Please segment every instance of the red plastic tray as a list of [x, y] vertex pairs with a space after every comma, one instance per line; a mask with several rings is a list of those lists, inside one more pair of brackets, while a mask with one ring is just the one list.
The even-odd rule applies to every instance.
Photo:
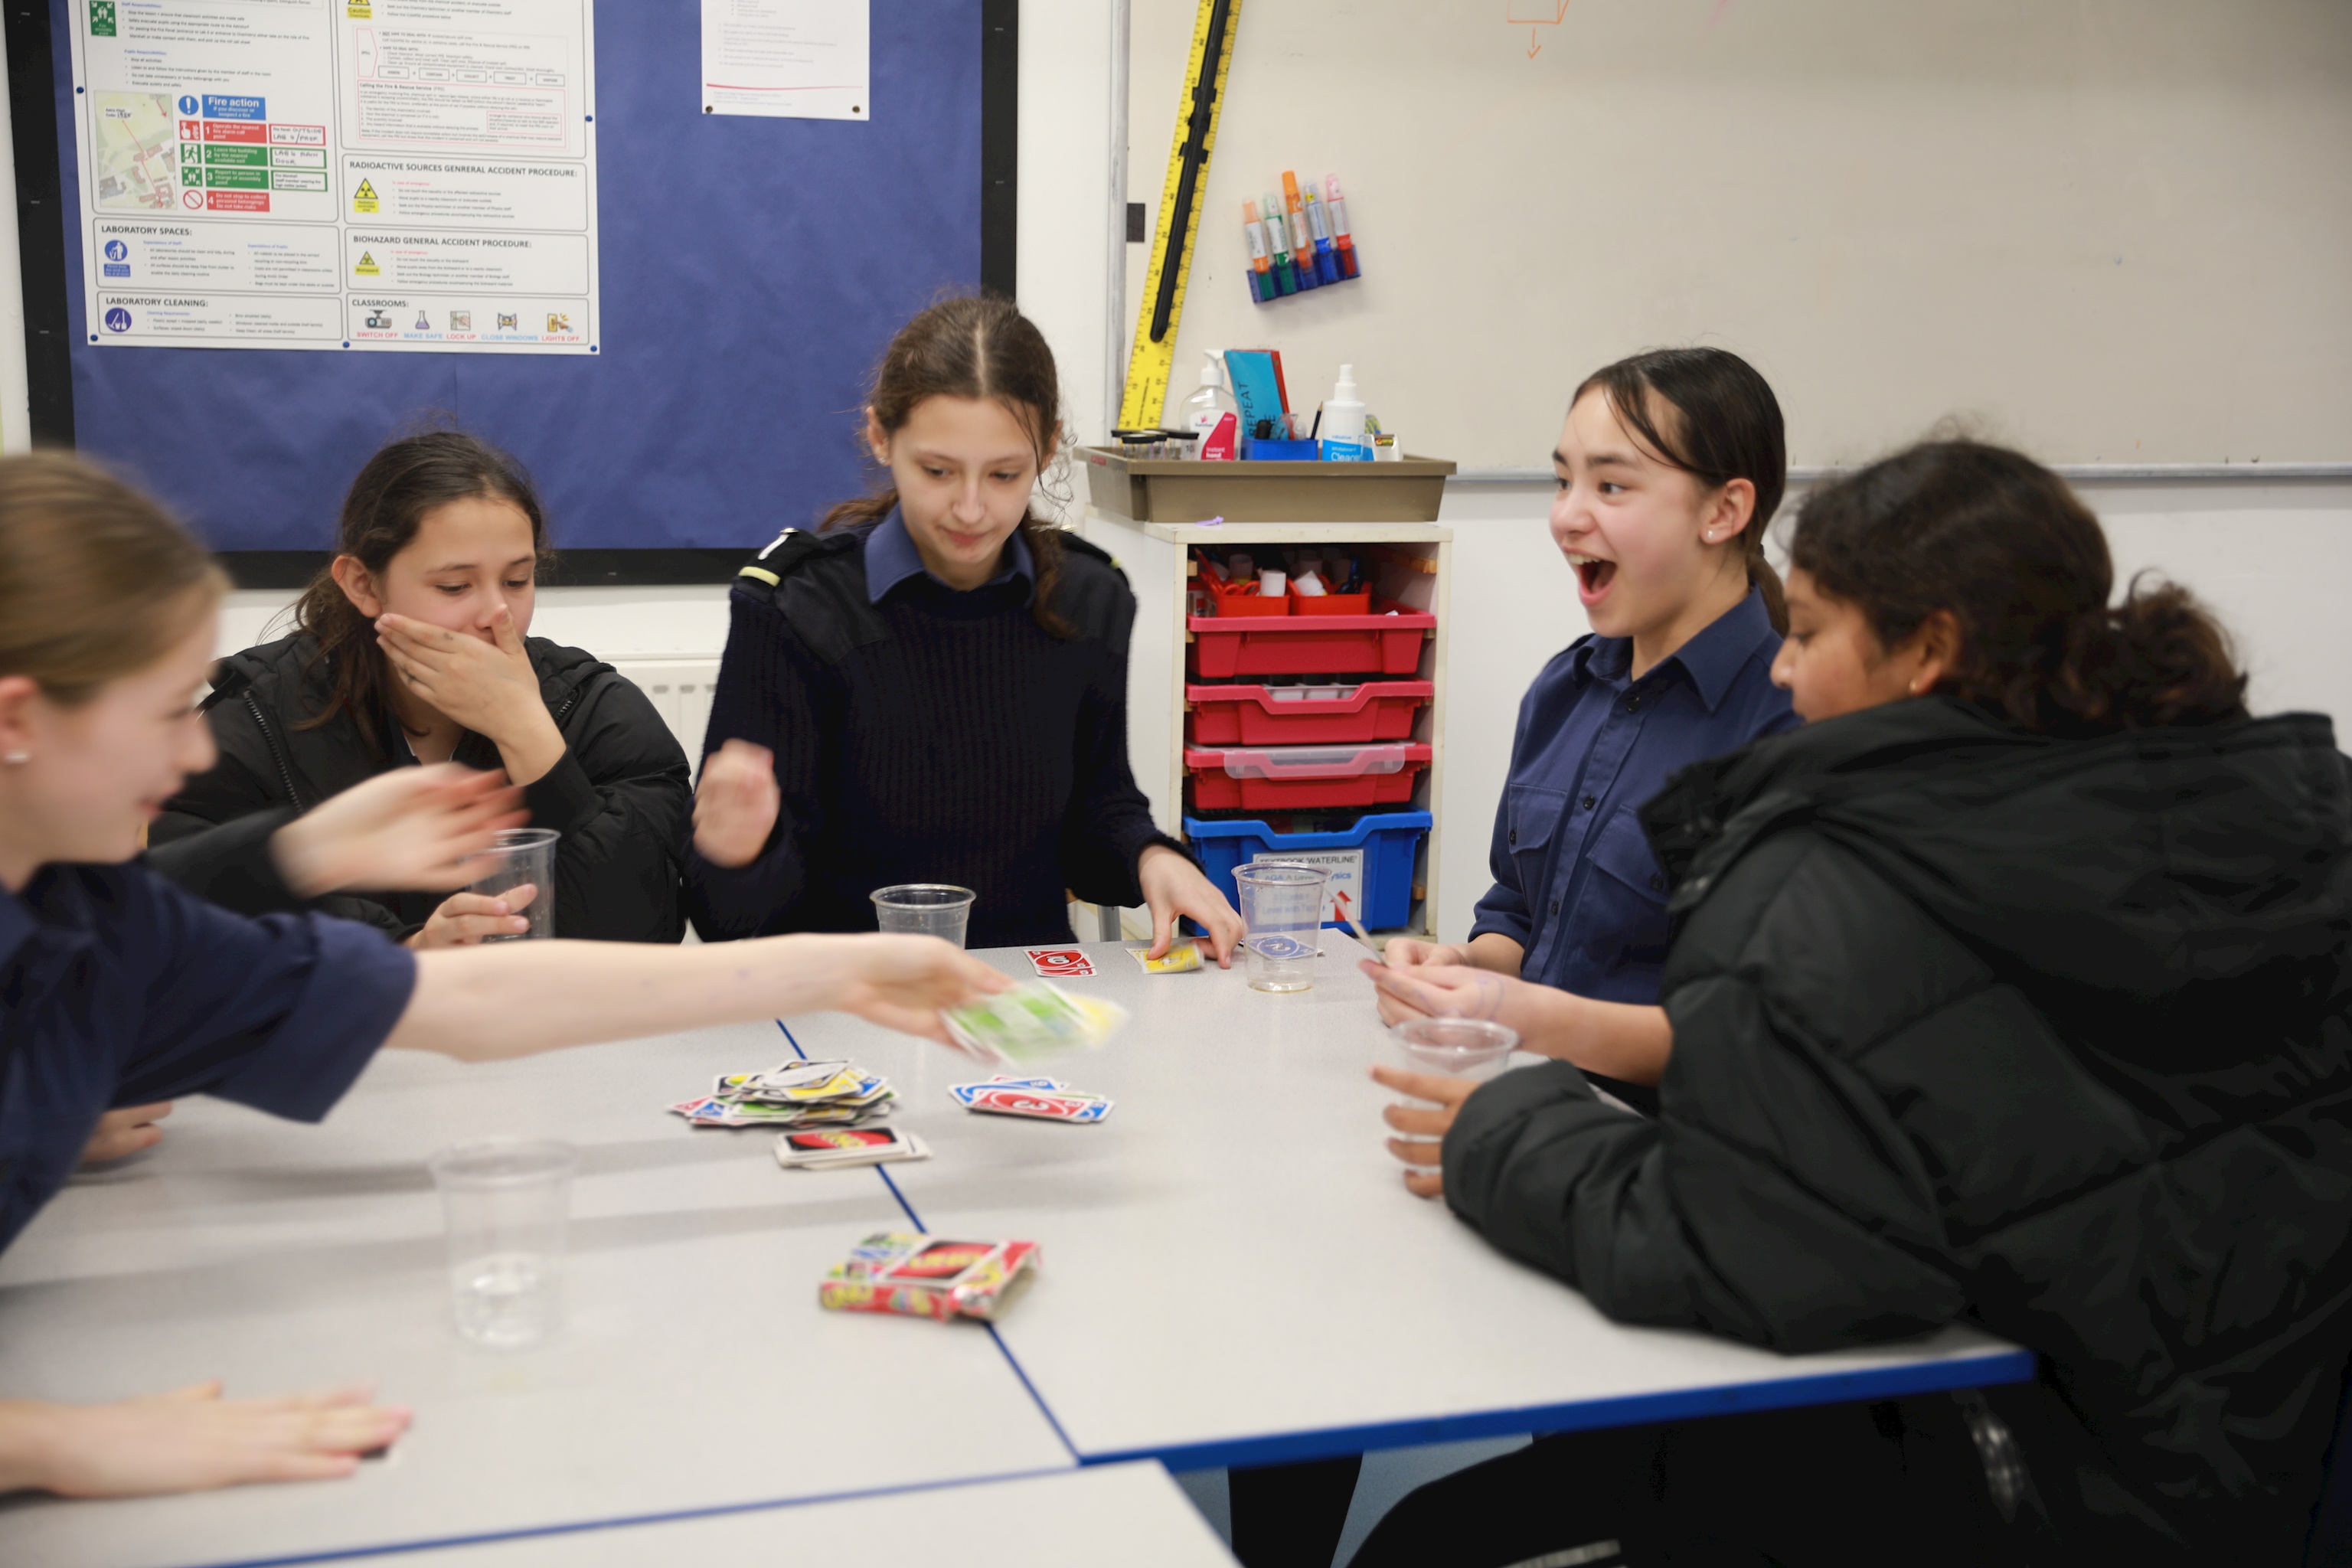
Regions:
[[1424, 744], [1377, 744], [1361, 747], [1299, 747], [1267, 749], [1186, 750], [1183, 760], [1192, 778], [1194, 805], [1198, 810], [1349, 808], [1411, 803], [1419, 773], [1432, 761], [1432, 748]]
[[1292, 615], [1316, 616], [1365, 616], [1370, 614], [1372, 595], [1368, 592], [1306, 595], [1292, 592], [1288, 595]]
[[[1188, 671], [1194, 677], [1216, 680], [1246, 676], [1365, 673], [1410, 678], [1417, 673], [1424, 635], [1435, 627], [1435, 615], [1396, 607], [1400, 613], [1355, 616], [1290, 616], [1255, 620], [1190, 616], [1186, 623], [1194, 638], [1187, 649]], [[1393, 606], [1376, 600], [1374, 607], [1384, 610]]]
[[1417, 710], [1433, 698], [1433, 684], [1421, 681], [1367, 682], [1344, 690], [1345, 697], [1309, 695], [1328, 689], [1268, 688], [1263, 685], [1187, 685], [1186, 695], [1194, 710], [1188, 716], [1188, 740], [1197, 746], [1324, 744], [1410, 740]]
[[1218, 616], [1225, 618], [1271, 618], [1286, 616], [1291, 613], [1287, 595], [1266, 596], [1255, 594], [1219, 594], [1213, 595]]

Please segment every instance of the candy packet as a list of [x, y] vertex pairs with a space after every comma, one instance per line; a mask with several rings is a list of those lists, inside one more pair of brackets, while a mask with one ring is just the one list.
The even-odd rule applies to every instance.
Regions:
[[819, 1303], [824, 1310], [918, 1316], [945, 1321], [960, 1316], [992, 1321], [1030, 1279], [1040, 1258], [1037, 1245], [1031, 1241], [963, 1241], [940, 1239], [921, 1233], [887, 1232], [866, 1236], [845, 1261], [833, 1267], [820, 1284]]

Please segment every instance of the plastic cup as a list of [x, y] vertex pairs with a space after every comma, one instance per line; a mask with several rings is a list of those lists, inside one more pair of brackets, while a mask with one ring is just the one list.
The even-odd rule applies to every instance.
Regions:
[[1324, 868], [1277, 861], [1259, 861], [1237, 868], [1234, 874], [1245, 929], [1246, 974], [1249, 987], [1276, 994], [1310, 989], [1318, 950], [1328, 871]]
[[555, 847], [561, 835], [554, 829], [522, 828], [499, 831], [495, 847], [473, 858], [478, 873], [467, 890], [489, 896], [500, 896], [528, 885], [536, 892], [518, 913], [530, 923], [526, 931], [485, 937], [486, 942], [553, 938]]
[[[1493, 1021], [1471, 1018], [1424, 1017], [1403, 1020], [1389, 1029], [1388, 1064], [1412, 1071], [1484, 1081], [1502, 1074], [1520, 1039], [1516, 1031]], [[1418, 1109], [1434, 1108], [1434, 1102], [1402, 1096], [1394, 1103]], [[1407, 1142], [1435, 1142], [1427, 1136], [1397, 1132], [1391, 1135]]]
[[499, 1140], [447, 1147], [431, 1158], [430, 1166], [444, 1205], [455, 1323], [461, 1337], [490, 1347], [513, 1348], [535, 1342], [552, 1331], [560, 1318], [560, 1290], [572, 1180], [578, 1158], [572, 1145], [553, 1141]]
[[976, 896], [970, 889], [942, 884], [906, 884], [879, 889], [870, 895], [877, 910], [878, 929], [885, 932], [904, 932], [939, 936], [959, 948], [964, 947], [970, 911]]

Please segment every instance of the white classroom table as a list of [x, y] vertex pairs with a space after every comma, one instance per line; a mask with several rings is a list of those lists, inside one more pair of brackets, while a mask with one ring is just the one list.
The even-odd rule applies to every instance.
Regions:
[[[96, 1400], [166, 1390], [220, 1374], [233, 1394], [289, 1392], [375, 1376], [383, 1400], [416, 1408], [410, 1433], [353, 1479], [125, 1501], [0, 1500], [0, 1564], [147, 1568], [291, 1558], [504, 1531], [1066, 1469], [1073, 1459], [983, 1326], [820, 1311], [818, 1279], [865, 1234], [905, 1222], [873, 1171], [784, 1172], [773, 1163], [772, 1132], [692, 1130], [663, 1107], [707, 1090], [717, 1072], [769, 1067], [793, 1055], [777, 1026], [762, 1023], [472, 1067], [415, 1053], [386, 1052], [321, 1128], [285, 1123], [215, 1100], [184, 1101], [159, 1150], [68, 1188], [0, 1259], [0, 1389], [14, 1396]], [[492, 1134], [561, 1136], [579, 1146], [562, 1331], [545, 1346], [500, 1353], [460, 1342], [449, 1324], [441, 1214], [425, 1161], [441, 1144]]]
[[1139, 1463], [1084, 1468], [1011, 1480], [916, 1489], [615, 1527], [604, 1527], [396, 1553], [365, 1560], [371, 1568], [640, 1568], [655, 1563], [706, 1568], [772, 1568], [776, 1563], [932, 1563], [967, 1568], [1233, 1568], [1234, 1558], [1189, 1500], [1159, 1465]]
[[[899, 1118], [931, 1143], [935, 1159], [882, 1168], [926, 1229], [973, 1238], [1029, 1238], [1042, 1244], [1040, 1275], [997, 1331], [1069, 1443], [1087, 1464], [1151, 1456], [1177, 1469], [1268, 1463], [1472, 1437], [1613, 1426], [2017, 1382], [2032, 1375], [2031, 1355], [1970, 1329], [1854, 1351], [1790, 1358], [1700, 1334], [1614, 1325], [1559, 1282], [1501, 1256], [1440, 1205], [1405, 1193], [1378, 1112], [1393, 1096], [1366, 1076], [1385, 1038], [1353, 940], [1327, 930], [1312, 990], [1278, 996], [1248, 990], [1241, 969], [1145, 977], [1119, 943], [1085, 944], [1097, 974], [1062, 984], [1118, 1001], [1134, 1014], [1127, 1032], [1098, 1051], [1065, 1058], [1049, 1073], [1117, 1101], [1104, 1123], [1075, 1126], [966, 1112], [948, 1098], [946, 1085], [988, 1076], [934, 1048], [834, 1014], [793, 1022], [789, 1032], [811, 1058], [845, 1056], [893, 1077], [908, 1100]], [[979, 954], [1009, 973], [1030, 973], [1019, 950]]]

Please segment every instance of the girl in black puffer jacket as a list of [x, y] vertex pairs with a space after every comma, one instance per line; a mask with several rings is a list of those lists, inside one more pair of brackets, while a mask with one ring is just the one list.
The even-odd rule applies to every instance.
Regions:
[[[2222, 634], [2179, 589], [2137, 590], [2110, 609], [2111, 567], [2098, 523], [2057, 478], [2015, 454], [1965, 442], [1918, 447], [1815, 494], [1792, 537], [1791, 634], [1776, 670], [1809, 726], [1679, 774], [1643, 813], [1681, 922], [1663, 987], [1673, 1048], [1654, 1122], [1612, 1110], [1563, 1065], [1439, 1092], [1443, 1189], [1454, 1211], [1504, 1248], [1562, 1278], [1619, 1321], [1702, 1329], [1792, 1352], [1882, 1340], [1966, 1321], [2040, 1352], [2038, 1382], [1974, 1396], [1551, 1440], [1415, 1493], [1376, 1534], [1359, 1564], [1393, 1562], [1447, 1530], [1450, 1563], [1510, 1562], [1610, 1538], [1630, 1561], [2299, 1562], [2352, 1346], [2352, 788], [2324, 716], [2249, 717]], [[1379, 976], [1416, 1006], [1445, 1006], [1438, 970]], [[1563, 1020], [1506, 1003], [1536, 1038]], [[1483, 1513], [1496, 1545], [1464, 1546]]]
[[[423, 761], [499, 771], [522, 790], [532, 826], [557, 830], [552, 923], [557, 937], [677, 943], [684, 933], [678, 887], [690, 810], [688, 761], [644, 693], [587, 652], [529, 636], [540, 567], [550, 558], [543, 510], [528, 474], [509, 455], [459, 430], [430, 430], [390, 442], [361, 469], [343, 505], [336, 556], [295, 606], [295, 634], [221, 660], [204, 706], [220, 760], [170, 801], [150, 833], [150, 865], [184, 888], [238, 912], [257, 915], [297, 906], [266, 848], [271, 834], [295, 816], [365, 779]], [[415, 948], [467, 944], [523, 929], [520, 889], [501, 900], [467, 891], [443, 897], [381, 891], [331, 895], [314, 908], [374, 924]]]

